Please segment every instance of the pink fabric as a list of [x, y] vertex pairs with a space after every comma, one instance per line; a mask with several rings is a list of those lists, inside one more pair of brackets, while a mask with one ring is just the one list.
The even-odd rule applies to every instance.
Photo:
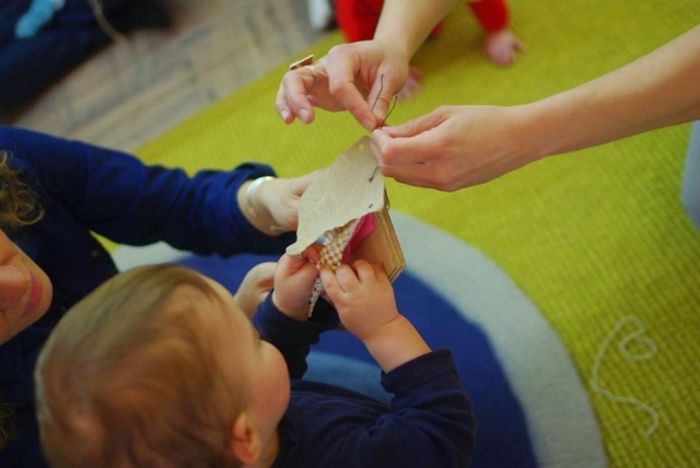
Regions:
[[364, 240], [373, 232], [376, 227], [375, 217], [374, 213], [369, 213], [361, 218], [357, 225], [350, 241], [343, 252], [342, 263], [347, 264], [351, 263], [353, 259], [352, 256], [353, 251], [358, 247], [360, 243]]

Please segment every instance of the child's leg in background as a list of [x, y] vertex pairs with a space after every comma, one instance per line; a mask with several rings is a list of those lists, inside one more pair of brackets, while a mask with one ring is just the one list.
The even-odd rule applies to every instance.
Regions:
[[[383, 6], [383, 0], [335, 0], [336, 18], [338, 25], [345, 35], [347, 42], [353, 42], [372, 39], [376, 30]], [[431, 37], [437, 34], [442, 28], [442, 21], [435, 26], [430, 35]]]
[[687, 214], [698, 228], [700, 228], [700, 121], [696, 121], [692, 125], [686, 160], [682, 186], [682, 201]]
[[343, 32], [348, 42], [354, 42], [372, 39], [380, 17], [383, 5], [383, 0], [336, 0], [336, 20], [340, 28]]
[[515, 34], [508, 28], [509, 18], [509, 10], [504, 0], [479, 0], [477, 1], [467, 1], [468, 5], [485, 33], [485, 50], [487, 54], [493, 62], [500, 66], [504, 66], [512, 64], [516, 58], [516, 53], [525, 50], [525, 46]]
[[467, 1], [468, 6], [472, 11], [482, 28], [487, 34], [499, 31], [507, 27], [509, 18], [509, 12], [506, 4], [504, 0], [481, 0], [477, 1]]

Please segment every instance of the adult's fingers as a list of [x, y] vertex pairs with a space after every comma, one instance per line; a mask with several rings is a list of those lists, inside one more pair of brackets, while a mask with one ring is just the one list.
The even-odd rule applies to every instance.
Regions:
[[382, 173], [385, 177], [389, 177], [393, 178], [399, 182], [409, 185], [426, 188], [437, 188], [437, 183], [429, 176], [425, 172], [425, 166], [417, 164], [408, 165], [386, 166], [382, 168]]
[[357, 87], [355, 81], [359, 58], [349, 53], [339, 52], [335, 53], [329, 53], [326, 65], [329, 83], [329, 91], [332, 97], [350, 112], [363, 127], [369, 131], [373, 130], [378, 125], [375, 116], [365, 98]]
[[451, 192], [479, 182], [476, 179], [458, 175], [453, 168], [445, 165], [426, 163], [428, 164], [419, 164], [382, 166], [382, 174], [386, 177], [390, 177], [402, 183], [418, 187], [431, 188], [443, 191]]
[[383, 125], [386, 120], [388, 111], [395, 95], [399, 93], [403, 84], [393, 74], [380, 70], [375, 78], [367, 98], [367, 103], [371, 105], [371, 109], [376, 119], [377, 125]]
[[301, 196], [312, 182], [317, 179], [321, 171], [320, 169], [296, 178], [292, 180], [292, 194], [297, 196]]
[[436, 127], [443, 123], [447, 119], [448, 115], [447, 111], [443, 108], [439, 108], [429, 113], [403, 123], [399, 125], [382, 127], [382, 130], [388, 135], [392, 137], [412, 137]]
[[283, 78], [277, 95], [276, 106], [281, 118], [287, 123], [291, 123], [295, 116], [300, 118], [304, 123], [312, 123], [314, 116], [313, 108], [307, 96], [317, 80], [322, 79], [322, 73], [317, 64], [312, 66], [315, 66], [313, 73], [308, 67], [304, 67], [286, 72]]
[[291, 109], [287, 103], [286, 96], [286, 92], [283, 83], [280, 83], [277, 93], [275, 102], [275, 106], [278, 113], [281, 119], [287, 124], [291, 124], [295, 120], [295, 116], [292, 112]]
[[375, 130], [372, 134], [372, 140], [374, 144], [375, 153], [383, 174], [385, 166], [408, 165], [422, 164], [435, 158], [437, 149], [440, 144], [435, 135], [429, 132], [419, 133], [415, 136], [399, 137], [393, 137], [382, 128]]

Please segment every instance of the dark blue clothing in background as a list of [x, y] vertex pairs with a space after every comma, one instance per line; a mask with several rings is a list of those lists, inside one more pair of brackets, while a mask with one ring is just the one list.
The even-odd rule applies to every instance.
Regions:
[[[88, 0], [66, 0], [65, 4], [44, 27], [40, 29], [34, 37], [23, 39], [15, 39], [14, 32], [17, 21], [29, 8], [32, 0], [0, 0], [0, 110], [9, 110], [26, 103], [53, 82], [87, 59], [90, 55], [111, 42], [111, 38], [101, 29]], [[127, 33], [137, 28], [146, 27], [167, 28], [170, 24], [169, 14], [153, 0], [100, 0], [103, 12], [108, 22], [120, 32]]]
[[316, 343], [321, 332], [336, 327], [338, 320], [334, 310], [325, 302], [319, 301], [310, 321], [304, 322], [289, 318], [275, 308], [270, 295], [260, 306], [253, 320], [262, 338], [275, 345], [285, 357], [292, 381], [290, 404], [279, 426], [280, 448], [274, 467], [342, 467], [384, 468], [388, 467], [447, 468], [468, 466], [474, 449], [476, 422], [467, 396], [462, 386], [449, 350], [436, 351], [412, 360], [380, 376], [385, 390], [394, 395], [388, 406], [356, 392], [325, 384], [301, 380], [306, 368], [305, 359], [311, 344]]
[[204, 254], [217, 253], [226, 256], [241, 252], [279, 253], [294, 240], [293, 235], [272, 238], [264, 236], [245, 220], [237, 204], [236, 195], [240, 185], [248, 179], [273, 174], [269, 167], [256, 164], [243, 164], [230, 172], [203, 171], [190, 178], [181, 170], [145, 165], [130, 155], [73, 141], [68, 141], [25, 130], [0, 126], [0, 150], [8, 153], [11, 166], [19, 170], [23, 181], [38, 193], [45, 215], [36, 225], [5, 233], [47, 273], [53, 284], [54, 294], [50, 309], [41, 319], [0, 347], [0, 398], [14, 409], [17, 439], [0, 453], [0, 467], [27, 467], [46, 466], [41, 455], [33, 403], [33, 371], [40, 348], [57, 322], [67, 309], [117, 272], [110, 255], [89, 232], [93, 231], [119, 243], [141, 246], [163, 240], [177, 248]]

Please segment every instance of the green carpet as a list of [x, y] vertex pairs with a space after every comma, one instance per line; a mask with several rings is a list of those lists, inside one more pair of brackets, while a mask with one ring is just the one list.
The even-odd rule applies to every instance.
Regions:
[[[622, 317], [632, 314], [642, 319], [659, 348], [656, 357], [644, 362], [627, 362], [611, 347], [600, 370], [600, 383], [617, 395], [633, 396], [654, 408], [660, 415], [659, 427], [649, 439], [643, 435], [649, 424], [649, 416], [629, 406], [611, 402], [595, 393], [590, 395], [600, 421], [611, 466], [700, 466], [700, 234], [686, 218], [678, 197], [689, 126], [680, 125], [537, 163], [484, 186], [447, 194], [388, 183], [393, 208], [423, 220], [457, 236], [486, 253], [502, 267], [539, 308], [566, 343], [585, 383], [590, 380], [592, 362], [602, 342]], [[481, 34], [472, 18], [459, 6], [448, 19], [442, 35], [419, 50], [415, 63], [424, 70], [424, 89], [413, 101], [399, 104], [389, 119], [395, 124], [428, 112], [440, 105], [469, 103], [514, 104], [531, 101], [582, 83], [631, 61], [685, 31], [700, 20], [700, 9], [696, 0], [630, 2], [594, 0], [512, 0], [512, 27], [529, 48], [510, 69], [495, 68], [481, 50]], [[137, 152], [146, 160], [194, 170], [203, 167], [228, 168], [246, 159], [271, 163], [281, 175], [298, 175], [328, 164], [364, 132], [348, 115], [319, 112], [315, 124], [285, 127], [274, 113], [274, 97], [284, 65], [177, 127]], [[341, 38], [337, 35], [313, 48], [318, 57]]]

